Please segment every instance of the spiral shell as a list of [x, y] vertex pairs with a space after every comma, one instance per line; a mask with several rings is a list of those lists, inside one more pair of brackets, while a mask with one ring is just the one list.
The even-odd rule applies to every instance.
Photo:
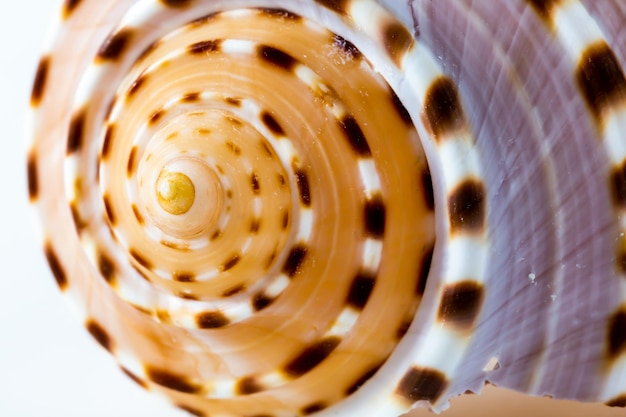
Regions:
[[28, 157], [29, 195], [43, 222], [44, 251], [60, 289], [73, 301], [92, 336], [115, 357], [123, 371], [143, 387], [167, 395], [174, 404], [196, 416], [399, 415], [420, 404], [440, 412], [452, 396], [481, 389], [485, 381], [533, 394], [626, 406], [626, 247], [624, 243], [626, 83], [622, 67], [626, 48], [619, 24], [626, 14], [622, 3], [566, 0], [509, 2], [352, 0], [120, 0], [113, 2], [65, 1], [59, 33], [40, 61], [31, 98], [35, 129]]

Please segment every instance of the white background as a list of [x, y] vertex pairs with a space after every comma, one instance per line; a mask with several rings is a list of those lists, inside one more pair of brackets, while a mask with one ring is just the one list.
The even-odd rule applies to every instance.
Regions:
[[[167, 405], [165, 401], [142, 390], [121, 373], [106, 352], [89, 337], [63, 300], [49, 272], [31, 222], [35, 220], [29, 211], [27, 200], [25, 170], [25, 151], [28, 140], [24, 135], [30, 90], [41, 47], [49, 22], [60, 7], [60, 0], [20, 0], [2, 3], [5, 9], [0, 15], [0, 261], [2, 272], [0, 278], [0, 417], [40, 417], [44, 416], [81, 417], [182, 417], [186, 414]], [[451, 412], [445, 412], [444, 417], [479, 415], [483, 417], [508, 415], [531, 416], [545, 415], [580, 416], [598, 415], [599, 410], [606, 416], [626, 415], [623, 410], [577, 405], [565, 412], [563, 403], [529, 399], [520, 395], [491, 391], [486, 395], [466, 397], [452, 401]], [[414, 416], [431, 415], [423, 409]]]

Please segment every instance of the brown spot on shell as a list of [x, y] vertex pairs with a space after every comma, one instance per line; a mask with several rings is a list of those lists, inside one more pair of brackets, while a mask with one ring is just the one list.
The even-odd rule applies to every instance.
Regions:
[[139, 377], [133, 373], [129, 370], [123, 367], [120, 367], [123, 373], [140, 386], [145, 389], [149, 388], [148, 387], [146, 383]]
[[213, 12], [200, 17], [195, 19], [190, 22], [191, 25], [198, 26], [217, 20], [221, 15], [224, 12]]
[[431, 211], [434, 211], [435, 208], [434, 193], [431, 174], [428, 167], [422, 171], [420, 180], [424, 191], [424, 198], [426, 207]]
[[89, 319], [86, 324], [86, 328], [93, 338], [105, 349], [110, 352], [113, 350], [113, 342], [110, 336], [106, 330], [96, 321], [93, 319]]
[[340, 337], [333, 336], [327, 337], [313, 344], [305, 349], [285, 366], [284, 370], [290, 377], [297, 378], [307, 373], [317, 366], [332, 353], [333, 350], [338, 346], [341, 341]]
[[127, 175], [129, 178], [133, 175], [135, 168], [135, 162], [138, 150], [136, 146], [133, 146], [133, 147], [130, 153], [127, 164]]
[[129, 29], [123, 29], [110, 35], [104, 42], [98, 51], [97, 58], [104, 61], [114, 61], [118, 59], [123, 55], [127, 48], [134, 33]]
[[140, 225], [144, 225], [145, 223], [145, 221], [138, 207], [134, 204], [132, 204], [132, 209], [135, 217], [137, 221]]
[[390, 94], [391, 102], [397, 113], [403, 122], [408, 126], [412, 126], [413, 124], [412, 118], [410, 114], [396, 93], [391, 89], [389, 90]]
[[581, 90], [586, 103], [598, 121], [602, 118], [603, 114], [609, 109], [617, 104], [626, 102], [626, 79], [619, 61], [611, 49], [604, 41], [600, 41], [589, 47], [583, 53], [579, 62], [576, 74], [576, 78], [578, 85]]
[[214, 329], [224, 327], [230, 324], [230, 320], [222, 313], [218, 311], [214, 311], [210, 312], [205, 312], [197, 314], [196, 321], [198, 328], [205, 329]]
[[39, 183], [38, 174], [37, 155], [35, 151], [31, 151], [28, 155], [27, 160], [27, 176], [29, 199], [32, 203], [37, 200], [39, 193]]
[[134, 249], [130, 249], [129, 252], [132, 258], [139, 264], [145, 268], [149, 270], [152, 268], [152, 264], [142, 255]]
[[258, 54], [261, 59], [268, 63], [285, 70], [291, 71], [297, 63], [296, 59], [282, 50], [269, 46], [265, 45], [261, 45], [258, 49]]
[[149, 77], [147, 74], [142, 74], [132, 83], [127, 92], [127, 98], [131, 98], [136, 95], [141, 88], [146, 82]]
[[626, 352], [626, 306], [617, 311], [609, 320], [608, 331], [608, 355], [610, 360], [615, 360], [621, 355]]
[[171, 315], [169, 310], [162, 309], [158, 309], [157, 311], [156, 309], [156, 316], [158, 320], [162, 323], [167, 324], [172, 324]]
[[218, 39], [213, 39], [215, 40], [210, 40], [200, 41], [192, 44], [188, 46], [188, 52], [193, 55], [206, 54], [220, 51], [222, 41]]
[[290, 216], [289, 217], [289, 212], [286, 208], [282, 213], [281, 218], [281, 224], [283, 229], [287, 229], [287, 228], [289, 224], [289, 220]]
[[322, 402], [317, 402], [302, 408], [301, 413], [301, 414], [306, 415], [311, 415], [315, 413], [323, 410], [327, 408], [329, 406], [328, 405]]
[[626, 209], [626, 161], [624, 161], [619, 165], [613, 167], [610, 177], [610, 188], [614, 204], [618, 207], [622, 209]]
[[382, 366], [384, 364], [380, 363], [368, 369], [349, 386], [345, 391], [346, 397], [352, 394], [362, 387], [365, 383], [375, 375]]
[[252, 299], [252, 306], [256, 312], [266, 308], [267, 307], [272, 304], [275, 300], [275, 298], [269, 296], [264, 293], [257, 293]]
[[308, 252], [308, 248], [303, 244], [296, 244], [291, 250], [283, 266], [282, 271], [284, 273], [289, 277], [292, 278], [298, 273], [306, 257]]
[[276, 249], [274, 249], [268, 256], [265, 263], [265, 268], [266, 270], [270, 268], [276, 258], [277, 254]]
[[260, 143], [261, 147], [262, 146], [266, 153], [269, 158], [274, 158], [274, 154], [268, 143], [264, 140], [260, 141]]
[[206, 413], [200, 410], [190, 406], [181, 404], [176, 404], [176, 407], [196, 417], [208, 417]]
[[181, 375], [157, 368], [148, 367], [145, 369], [149, 379], [156, 384], [175, 391], [191, 394], [195, 394], [201, 392], [201, 387]]
[[296, 168], [294, 167], [296, 182], [298, 188], [301, 204], [306, 207], [310, 207], [311, 203], [310, 185], [306, 171], [300, 168]]
[[200, 298], [190, 293], [185, 291], [181, 291], [176, 294], [177, 297], [182, 298], [187, 300], [191, 300], [196, 301], [200, 300]]
[[229, 151], [230, 151], [236, 156], [237, 156], [241, 155], [242, 151], [240, 147], [233, 142], [231, 141], [226, 141], [225, 144]]
[[404, 25], [398, 22], [393, 22], [386, 25], [383, 29], [383, 39], [384, 45], [388, 53], [396, 63], [397, 65], [401, 64], [403, 58], [413, 45], [414, 41], [413, 36]]
[[100, 253], [98, 257], [98, 268], [102, 276], [106, 281], [110, 283], [114, 280], [116, 271], [115, 265], [111, 259], [105, 253]]
[[199, 101], [201, 96], [201, 93], [197, 92], [192, 92], [184, 95], [181, 99], [182, 102], [187, 103], [191, 103]]
[[193, 0], [159, 0], [162, 4], [168, 7], [175, 8], [184, 8], [189, 6], [192, 4]]
[[150, 123], [149, 124], [153, 125], [157, 123], [165, 114], [165, 110], [161, 109], [159, 109], [151, 114], [148, 121]]
[[381, 240], [385, 233], [386, 211], [385, 205], [381, 196], [375, 196], [371, 199], [366, 201], [364, 208], [364, 229], [366, 234], [371, 237]]
[[626, 407], [626, 393], [625, 393], [606, 402], [606, 405], [610, 407], [619, 407], [623, 408]]
[[417, 284], [415, 290], [416, 295], [420, 296], [420, 298], [424, 294], [432, 262], [432, 259], [434, 251], [434, 244], [432, 246], [425, 248], [420, 264], [418, 272]]
[[151, 282], [151, 278], [143, 271], [136, 266], [135, 265], [131, 265], [133, 268], [139, 275], [141, 277], [148, 282]]
[[47, 84], [50, 65], [51, 60], [49, 56], [45, 56], [40, 59], [37, 69], [34, 82], [32, 87], [30, 104], [35, 107], [39, 105], [44, 95]]
[[484, 298], [484, 287], [479, 282], [467, 280], [452, 284], [448, 284], [444, 289], [438, 312], [438, 320], [446, 325], [455, 327], [461, 329], [467, 329], [472, 327], [480, 312]]
[[250, 230], [249, 228], [251, 234], [256, 234], [259, 232], [261, 224], [261, 220], [259, 219], [253, 219], [251, 222], [250, 226]]
[[75, 201], [70, 202], [70, 209], [73, 221], [78, 232], [80, 233], [80, 231], [84, 228], [86, 224], [83, 220], [80, 214], [80, 212]]
[[315, 2], [321, 5], [337, 12], [344, 15], [346, 14], [346, 10], [347, 6], [349, 0], [315, 0]]
[[362, 58], [362, 54], [358, 48], [351, 42], [339, 35], [333, 34], [332, 44], [340, 51], [344, 58], [352, 60], [359, 60]]
[[74, 187], [73, 187], [75, 195], [77, 200], [79, 200], [81, 195], [83, 191], [83, 183], [81, 178], [79, 177], [78, 177], [74, 179]]
[[111, 147], [111, 144], [114, 138], [116, 125], [113, 123], [107, 125], [107, 127], [104, 138], [103, 143], [101, 154], [102, 160], [106, 160], [109, 155]]
[[67, 148], [67, 153], [70, 154], [74, 153], [80, 150], [83, 140], [84, 131], [86, 115], [86, 111], [84, 109], [76, 112], [72, 117], [70, 124], [68, 133]]
[[65, 0], [63, 6], [62, 13], [63, 19], [67, 19], [72, 15], [76, 8], [80, 5], [82, 0]]
[[362, 157], [371, 157], [371, 151], [364, 134], [355, 118], [351, 115], [347, 115], [338, 121], [343, 133], [349, 144], [356, 154]]
[[259, 392], [263, 391], [265, 389], [259, 379], [254, 377], [245, 377], [237, 382], [235, 390], [238, 395], [250, 395]]
[[170, 241], [164, 240], [160, 240], [160, 244], [169, 248], [181, 251], [188, 251], [189, 249], [187, 245], [175, 243]]
[[223, 297], [230, 297], [245, 291], [246, 287], [247, 286], [243, 284], [239, 284], [224, 291], [221, 295]]
[[235, 117], [229, 116], [228, 116], [224, 118], [235, 126], [240, 127], [238, 126], [243, 126], [244, 124], [242, 121]]
[[213, 241], [214, 241], [221, 237], [223, 233], [221, 230], [217, 230], [211, 235], [210, 240]]
[[276, 8], [258, 8], [259, 12], [263, 15], [274, 18], [284, 19], [294, 21], [298, 21], [302, 19], [302, 17], [292, 12], [288, 11], [284, 9]]
[[227, 97], [224, 99], [226, 103], [236, 107], [240, 107], [241, 105], [241, 99], [231, 97]]
[[397, 340], [401, 340], [407, 333], [412, 323], [412, 320], [405, 320], [405, 321], [401, 323], [397, 330], [395, 335]]
[[445, 135], [460, 130], [465, 124], [464, 115], [457, 89], [454, 82], [450, 79], [446, 77], [440, 77], [434, 81], [426, 93], [424, 107], [427, 123], [436, 139], [440, 139]]
[[485, 226], [486, 210], [486, 191], [482, 182], [477, 179], [467, 179], [455, 188], [448, 197], [448, 207], [452, 233], [461, 232], [468, 232], [481, 231]]
[[260, 185], [260, 181], [259, 177], [257, 173], [253, 173], [251, 176], [251, 184], [253, 193], [258, 195], [259, 194], [260, 194], [261, 189]]
[[152, 310], [146, 308], [132, 303], [129, 303], [130, 306], [134, 309], [143, 314], [145, 314], [151, 316], [152, 314]]
[[561, 0], [525, 0], [546, 23], [551, 23], [554, 10], [558, 7]]
[[240, 255], [239, 254], [235, 254], [228, 258], [222, 265], [222, 269], [223, 271], [227, 271], [233, 268], [238, 264], [241, 259]]
[[370, 297], [376, 282], [376, 276], [362, 271], [357, 273], [351, 284], [346, 301], [347, 304], [357, 309], [362, 310], [365, 306]]
[[285, 131], [275, 118], [268, 112], [264, 111], [261, 115], [261, 119], [264, 124], [274, 135], [279, 136], [285, 136]]
[[60, 290], [63, 291], [67, 288], [68, 284], [67, 274], [64, 267], [60, 262], [56, 253], [51, 244], [48, 241], [44, 246], [44, 251], [48, 264]]
[[111, 200], [108, 194], [103, 195], [103, 202], [105, 209], [106, 215], [111, 225], [115, 225], [116, 221], [116, 218], [111, 201]]
[[178, 282], [189, 283], [195, 282], [195, 276], [193, 273], [187, 272], [182, 272], [178, 271], [173, 274], [173, 279]]
[[445, 375], [437, 370], [426, 368], [412, 367], [404, 376], [396, 389], [396, 393], [411, 403], [422, 400], [428, 401], [431, 403], [435, 402], [443, 393], [449, 384]]

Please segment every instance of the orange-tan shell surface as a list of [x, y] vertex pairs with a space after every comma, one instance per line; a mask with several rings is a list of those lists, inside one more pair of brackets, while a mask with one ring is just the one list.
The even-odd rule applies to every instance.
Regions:
[[113, 355], [124, 373], [147, 389], [165, 395], [176, 406], [197, 417], [398, 416], [418, 406], [443, 411], [453, 396], [480, 391], [486, 382], [531, 394], [626, 407], [626, 80], [622, 66], [626, 61], [625, 4], [618, 0], [405, 1], [375, 0], [66, 0], [38, 67], [31, 95], [32, 137], [27, 163], [29, 197], [39, 216], [43, 250], [59, 288], [75, 307], [88, 332]]

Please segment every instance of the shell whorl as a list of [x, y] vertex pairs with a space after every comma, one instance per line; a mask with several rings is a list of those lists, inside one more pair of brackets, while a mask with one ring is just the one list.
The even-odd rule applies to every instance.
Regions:
[[[197, 416], [400, 415], [422, 401], [438, 411], [446, 407], [449, 398], [469, 390], [478, 392], [486, 381], [534, 394], [626, 405], [626, 292], [624, 246], [626, 89], [623, 36], [609, 15], [626, 16], [617, 2], [515, 1], [491, 6], [458, 0], [442, 3], [359, 0], [277, 1], [117, 1], [110, 5], [86, 0], [64, 2], [62, 30], [39, 64], [31, 101], [35, 116], [34, 141], [28, 156], [29, 193], [43, 221], [44, 250], [58, 284], [78, 308], [91, 335], [116, 358], [122, 370], [145, 388], [167, 394], [176, 405]], [[80, 29], [84, 16], [99, 30]]]

